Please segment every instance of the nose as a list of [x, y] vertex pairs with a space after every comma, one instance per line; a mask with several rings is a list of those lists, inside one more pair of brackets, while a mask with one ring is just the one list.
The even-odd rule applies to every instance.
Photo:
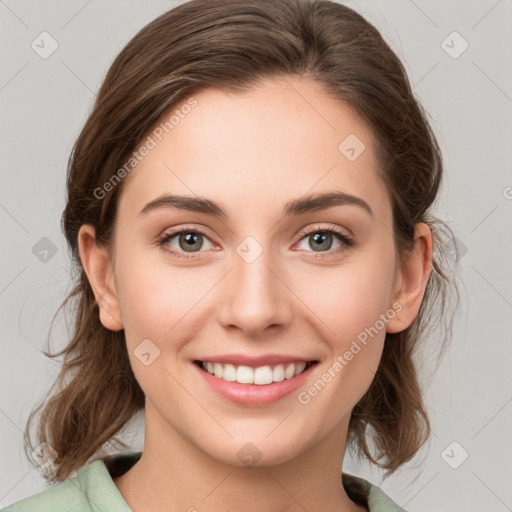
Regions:
[[218, 320], [226, 329], [237, 329], [241, 331], [248, 337], [256, 338], [264, 336], [267, 331], [288, 326], [292, 317], [292, 305], [293, 295], [287, 286], [285, 276], [269, 255], [269, 251], [264, 251], [255, 261], [249, 262], [245, 260], [237, 254], [233, 255], [234, 267], [224, 280], [218, 312]]

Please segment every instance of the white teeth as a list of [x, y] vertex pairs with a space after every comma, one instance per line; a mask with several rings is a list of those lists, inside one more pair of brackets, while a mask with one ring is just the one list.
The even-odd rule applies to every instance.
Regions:
[[284, 375], [286, 379], [290, 379], [294, 376], [295, 370], [295, 364], [291, 363], [286, 367], [284, 374]]
[[303, 372], [306, 367], [306, 363], [304, 362], [300, 362], [302, 363], [297, 364], [295, 369], [294, 376], [296, 376]]
[[273, 374], [272, 369], [268, 366], [262, 366], [264, 367], [259, 367], [254, 370], [254, 384], [262, 385], [271, 384], [273, 381]]
[[215, 377], [231, 382], [237, 382], [243, 384], [267, 385], [273, 382], [280, 382], [286, 379], [290, 379], [301, 374], [306, 368], [306, 362], [282, 364], [278, 364], [273, 367], [267, 365], [256, 368], [241, 365], [237, 367], [231, 364], [226, 364], [206, 362], [202, 362], [202, 368]]
[[284, 380], [285, 379], [284, 372], [284, 368], [282, 364], [279, 364], [274, 367], [272, 378], [273, 382], [279, 382]]
[[214, 363], [214, 373], [217, 378], [222, 378], [223, 376], [223, 369], [221, 364], [219, 363]]
[[225, 380], [230, 381], [232, 382], [237, 380], [236, 374], [237, 375], [235, 366], [231, 364], [225, 364], [223, 370], [223, 374], [222, 378]]
[[254, 372], [252, 368], [245, 366], [239, 366], [236, 372], [237, 382], [242, 383], [248, 384], [252, 384], [254, 381]]

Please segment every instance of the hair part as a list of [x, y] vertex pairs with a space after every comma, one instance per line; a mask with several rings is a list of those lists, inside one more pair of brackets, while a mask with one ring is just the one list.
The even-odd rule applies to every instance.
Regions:
[[119, 198], [126, 180], [121, 180], [100, 200], [93, 191], [110, 181], [168, 110], [203, 90], [214, 88], [242, 94], [265, 78], [306, 77], [323, 85], [325, 91], [354, 110], [366, 122], [377, 141], [378, 166], [391, 198], [396, 248], [400, 254], [412, 247], [416, 223], [428, 222], [434, 233], [434, 261], [419, 314], [411, 326], [402, 332], [386, 335], [383, 357], [371, 386], [352, 412], [349, 429], [349, 443], [358, 453], [391, 473], [413, 457], [429, 436], [430, 427], [419, 384], [414, 354], [431, 325], [443, 326], [441, 345], [450, 337], [450, 319], [445, 305], [450, 297], [449, 261], [442, 254], [450, 230], [428, 213], [438, 193], [443, 168], [440, 150], [425, 114], [415, 98], [402, 63], [381, 36], [377, 29], [351, 8], [326, 0], [193, 0], [169, 10], [140, 30], [119, 54], [107, 72], [91, 112], [73, 148], [68, 164], [67, 202], [61, 221], [77, 274], [73, 289], [60, 307], [74, 305], [74, 324], [71, 342], [61, 352], [44, 354], [52, 358], [64, 355], [61, 370], [47, 402], [39, 405], [28, 417], [25, 439], [27, 457], [34, 448], [29, 435], [31, 421], [43, 406], [37, 429], [37, 444], [47, 442], [58, 454], [51, 471], [44, 476], [51, 482], [61, 481], [97, 456], [100, 449], [112, 441], [127, 446], [116, 437], [134, 414], [144, 408], [144, 394], [135, 378], [127, 354], [124, 331], [109, 331], [100, 323], [98, 306], [78, 254], [78, 232], [83, 223], [95, 226], [97, 244], [111, 245]]

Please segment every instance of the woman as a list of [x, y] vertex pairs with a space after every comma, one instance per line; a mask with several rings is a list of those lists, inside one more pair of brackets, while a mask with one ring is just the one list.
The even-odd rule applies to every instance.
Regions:
[[[272, 0], [215, 1], [193, 0], [168, 11], [141, 30], [113, 62], [70, 158], [63, 227], [80, 275], [70, 298], [77, 303], [74, 337], [62, 353], [65, 357], [57, 388], [43, 408], [36, 445], [26, 438], [28, 450], [36, 449], [49, 481], [60, 484], [8, 507], [6, 511], [57, 510], [265, 510], [380, 511], [403, 510], [373, 484], [341, 471], [345, 452], [349, 449], [391, 473], [411, 459], [430, 435], [413, 355], [432, 321], [445, 320], [443, 304], [450, 284], [442, 263], [441, 225], [430, 214], [443, 173], [439, 147], [423, 112], [414, 97], [403, 66], [375, 28], [351, 9], [329, 1]], [[109, 454], [108, 446], [136, 412], [145, 409], [144, 452]]]

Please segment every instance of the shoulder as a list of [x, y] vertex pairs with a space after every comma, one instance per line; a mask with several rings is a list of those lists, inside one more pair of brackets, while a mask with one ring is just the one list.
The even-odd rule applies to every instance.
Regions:
[[368, 508], [369, 512], [406, 512], [403, 508], [398, 505], [377, 486], [372, 484], [366, 480], [350, 474], [342, 473], [342, 483], [349, 497], [355, 502]]
[[77, 476], [68, 479], [64, 482], [15, 503], [5, 508], [0, 512], [101, 512], [105, 511], [114, 512], [130, 512], [129, 508], [113, 481], [111, 472], [115, 472], [134, 463], [140, 456], [140, 452], [122, 455], [112, 456], [94, 461], [80, 469]]
[[90, 511], [91, 509], [87, 501], [87, 496], [82, 492], [78, 478], [74, 477], [69, 479], [62, 483], [17, 502], [3, 509], [2, 512], [58, 512], [66, 510], [68, 512], [77, 512]]

